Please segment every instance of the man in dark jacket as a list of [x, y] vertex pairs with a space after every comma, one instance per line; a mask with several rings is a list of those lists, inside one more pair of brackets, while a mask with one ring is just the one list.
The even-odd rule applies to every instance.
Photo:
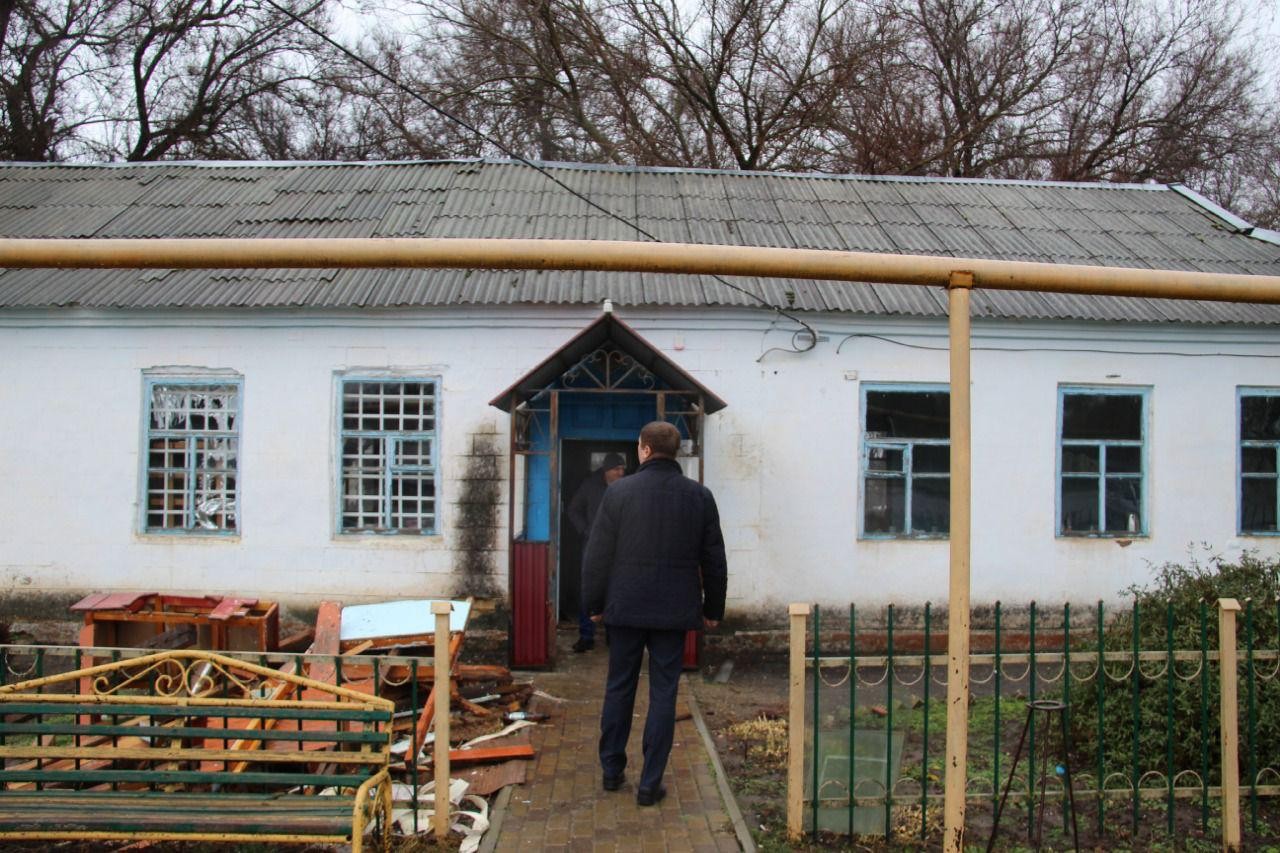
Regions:
[[644, 807], [660, 801], [667, 793], [661, 783], [673, 741], [676, 698], [686, 632], [691, 629], [716, 627], [723, 617], [727, 580], [727, 564], [717, 508], [711, 490], [684, 476], [676, 460], [681, 436], [672, 424], [654, 421], [642, 429], [638, 443], [640, 466], [637, 472], [611, 486], [605, 493], [591, 533], [583, 568], [583, 593], [589, 614], [609, 627], [609, 669], [602, 717], [599, 749], [605, 790], [616, 790], [622, 785], [635, 696], [643, 653], [649, 651], [649, 708], [643, 736], [643, 766], [637, 789], [636, 801]]
[[[592, 526], [607, 487], [625, 475], [626, 461], [622, 455], [617, 453], [608, 453], [604, 458], [601, 466], [586, 477], [579, 486], [570, 503], [568, 510], [569, 520], [581, 538], [582, 552], [585, 556]], [[579, 653], [591, 650], [594, 646], [594, 625], [587, 610], [585, 596], [580, 596], [579, 617], [579, 638], [573, 646], [573, 650]]]

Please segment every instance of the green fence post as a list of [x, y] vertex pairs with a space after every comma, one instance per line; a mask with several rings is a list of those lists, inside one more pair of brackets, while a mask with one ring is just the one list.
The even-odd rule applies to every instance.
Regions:
[[1167, 826], [1167, 831], [1172, 838], [1174, 831], [1174, 768], [1173, 745], [1174, 691], [1174, 683], [1176, 679], [1174, 655], [1174, 631], [1173, 604], [1170, 600], [1166, 605], [1166, 670], [1167, 692], [1166, 725]]
[[1097, 785], [1098, 791], [1097, 832], [1100, 838], [1104, 833], [1105, 812], [1105, 752], [1104, 747], [1105, 725], [1105, 692], [1107, 677], [1105, 669], [1104, 610], [1103, 602], [1099, 600], [1096, 607], [1097, 661], [1098, 696], [1097, 707]]
[[820, 733], [819, 689], [821, 680], [820, 671], [820, 605], [814, 604], [812, 612], [813, 616], [813, 737], [812, 760], [812, 835], [816, 840], [818, 832], [819, 788], [820, 753], [819, 749]]
[[[1071, 643], [1070, 630], [1070, 603], [1065, 601], [1063, 611], [1063, 692], [1064, 714], [1067, 731], [1071, 731], [1071, 682], [1072, 678], [1070, 652]], [[1063, 827], [1064, 833], [1069, 830], [1068, 811], [1064, 802], [1063, 817]], [[1072, 807], [1072, 820], [1076, 817], [1075, 811]], [[1073, 792], [1069, 800], [1073, 803]], [[1063, 747], [1065, 753], [1066, 747], [1065, 743]]]
[[931, 602], [926, 602], [924, 614], [924, 654], [923, 674], [924, 686], [922, 763], [921, 774], [921, 838], [922, 842], [927, 838], [928, 772], [930, 691], [931, 672], [930, 659], [930, 632]]
[[887, 649], [885, 678], [886, 688], [886, 732], [884, 790], [884, 822], [886, 843], [891, 840], [891, 826], [892, 786], [891, 782], [892, 760], [893, 705], [894, 657], [894, 605], [889, 603], [887, 615]]
[[995, 643], [993, 680], [995, 704], [994, 711], [993, 740], [993, 780], [992, 797], [993, 815], [997, 808], [1000, 790], [1001, 695], [1002, 691], [1001, 636], [1002, 606], [998, 599], [995, 603]]
[[1246, 641], [1247, 705], [1248, 769], [1250, 785], [1250, 820], [1251, 832], [1258, 833], [1258, 802], [1256, 756], [1257, 752], [1256, 731], [1257, 718], [1255, 692], [1254, 643], [1253, 608], [1251, 598], [1245, 600], [1246, 614]]
[[1209, 764], [1208, 679], [1208, 636], [1207, 603], [1202, 599], [1199, 609], [1201, 658], [1200, 665], [1200, 683], [1201, 688], [1200, 703], [1201, 730], [1200, 734], [1201, 752], [1201, 777], [1202, 781], [1201, 804], [1201, 831], [1208, 833]]
[[[1028, 710], [1029, 721], [1028, 744], [1027, 808], [1028, 836], [1030, 840], [1034, 824], [1035, 786], [1034, 769], [1036, 765], [1036, 716]], [[1029, 603], [1029, 660], [1028, 669], [1030, 702], [1037, 700], [1036, 644], [1036, 628], [1037, 606], [1034, 600]]]
[[1139, 790], [1140, 766], [1139, 744], [1140, 726], [1140, 691], [1141, 671], [1139, 658], [1140, 650], [1140, 636], [1139, 632], [1140, 620], [1139, 604], [1135, 596], [1132, 618], [1132, 658], [1131, 705], [1132, 723], [1131, 727], [1132, 747], [1132, 804], [1132, 828], [1135, 834], [1138, 830], [1140, 806]]
[[849, 799], [847, 811], [848, 833], [852, 838], [854, 825], [855, 793], [855, 767], [856, 761], [855, 738], [856, 698], [857, 686], [856, 643], [856, 614], [855, 605], [851, 603], [849, 609], [849, 713], [848, 742], [849, 755], [848, 764], [848, 783]]

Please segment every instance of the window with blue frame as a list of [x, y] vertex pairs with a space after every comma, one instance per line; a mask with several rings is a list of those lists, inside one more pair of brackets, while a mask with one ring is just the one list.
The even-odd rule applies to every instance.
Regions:
[[194, 380], [162, 378], [146, 380], [146, 443], [142, 526], [146, 533], [238, 533], [238, 463], [241, 386], [240, 379]]
[[345, 378], [340, 379], [340, 502], [338, 526], [340, 533], [397, 533], [432, 534], [437, 528], [437, 381], [429, 378]]
[[1145, 494], [1147, 389], [1074, 387], [1063, 386], [1059, 388], [1058, 535], [1133, 536], [1146, 534]]
[[1239, 501], [1240, 510], [1239, 529], [1242, 534], [1274, 534], [1278, 532], [1278, 513], [1280, 485], [1277, 462], [1280, 455], [1280, 389], [1256, 389], [1240, 388], [1239, 393], [1240, 482]]
[[946, 386], [886, 386], [864, 385], [862, 389], [863, 435], [862, 461], [863, 479], [862, 535], [869, 538], [944, 537], [949, 533], [949, 392]]

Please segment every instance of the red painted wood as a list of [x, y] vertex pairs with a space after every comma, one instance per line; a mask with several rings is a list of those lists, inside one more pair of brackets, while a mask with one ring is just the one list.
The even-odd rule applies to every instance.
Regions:
[[683, 670], [696, 670], [699, 666], [701, 631], [695, 629], [687, 631], [685, 639], [683, 658]]
[[512, 544], [514, 558], [512, 630], [512, 665], [516, 667], [535, 667], [549, 665], [550, 626], [547, 616], [549, 582], [548, 571], [550, 543], [518, 541]]

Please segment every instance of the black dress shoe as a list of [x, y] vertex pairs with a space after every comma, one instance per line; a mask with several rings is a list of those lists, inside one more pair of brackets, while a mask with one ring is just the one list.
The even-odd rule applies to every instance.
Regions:
[[645, 807], [655, 805], [665, 798], [667, 791], [665, 787], [660, 786], [655, 790], [638, 789], [636, 799], [637, 805]]
[[573, 644], [572, 648], [575, 653], [582, 653], [594, 649], [594, 640], [583, 638], [581, 638]]
[[626, 777], [622, 774], [615, 776], [602, 776], [602, 785], [604, 790], [611, 792], [619, 790], [624, 783]]

